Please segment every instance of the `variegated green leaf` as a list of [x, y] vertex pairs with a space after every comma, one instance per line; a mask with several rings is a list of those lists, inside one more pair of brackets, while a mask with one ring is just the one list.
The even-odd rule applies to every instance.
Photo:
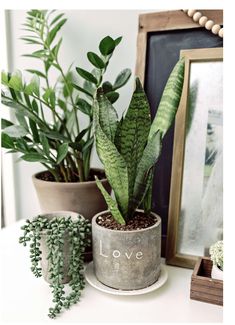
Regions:
[[94, 100], [93, 110], [94, 114], [96, 145], [97, 152], [102, 163], [103, 163], [107, 178], [115, 194], [116, 199], [121, 212], [124, 219], [127, 215], [129, 197], [128, 192], [128, 175], [127, 166], [125, 161], [118, 151], [116, 147], [110, 140], [103, 131], [99, 123], [99, 106], [97, 100]]
[[113, 142], [114, 142], [115, 135], [117, 128], [118, 120], [118, 116], [116, 111], [110, 102], [106, 97], [103, 92], [101, 88], [97, 90], [97, 99], [99, 107], [99, 122], [102, 129], [106, 136]]
[[150, 130], [149, 138], [151, 138], [155, 132], [160, 131], [163, 137], [171, 125], [176, 114], [177, 110], [180, 100], [183, 86], [184, 76], [184, 69], [185, 63], [183, 58], [178, 61], [170, 75], [164, 90], [158, 109]]
[[144, 149], [147, 142], [149, 132], [151, 123], [150, 114], [150, 109], [148, 101], [139, 79], [137, 77], [136, 82], [136, 88], [134, 92], [126, 115], [121, 124], [119, 124], [118, 131], [119, 134], [116, 137], [116, 141], [117, 147], [120, 153], [126, 161], [128, 167], [129, 183], [129, 194], [131, 199], [133, 191], [134, 184], [136, 176], [137, 167], [140, 160], [143, 154]]
[[134, 187], [133, 197], [130, 202], [129, 211], [129, 215], [132, 215], [135, 210], [141, 203], [151, 183], [152, 179], [150, 172], [158, 159], [161, 151], [161, 136], [160, 132], [156, 132], [151, 138], [148, 142], [146, 147], [145, 147], [143, 155], [138, 165], [138, 167]]
[[123, 218], [121, 213], [118, 208], [117, 202], [110, 196], [103, 186], [100, 180], [96, 177], [95, 176], [96, 182], [96, 183], [101, 192], [104, 197], [105, 200], [112, 215], [117, 222], [121, 224], [125, 224], [125, 222], [124, 218]]

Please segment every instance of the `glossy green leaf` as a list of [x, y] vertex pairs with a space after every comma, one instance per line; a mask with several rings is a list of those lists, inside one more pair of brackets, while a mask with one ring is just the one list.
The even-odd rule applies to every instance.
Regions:
[[109, 210], [112, 215], [117, 222], [121, 224], [125, 225], [125, 220], [122, 216], [121, 212], [120, 212], [116, 201], [111, 197], [102, 184], [102, 183], [95, 175], [96, 183], [102, 194], [103, 195], [106, 202]]
[[69, 142], [69, 139], [64, 136], [58, 132], [56, 131], [54, 131], [50, 130], [52, 131], [48, 131], [42, 132], [50, 139], [59, 140]]
[[31, 69], [27, 69], [25, 70], [31, 73], [31, 74], [35, 74], [39, 76], [39, 77], [46, 78], [46, 75], [40, 71], [39, 70]]
[[122, 37], [117, 37], [119, 38], [115, 39], [115, 46], [118, 46], [122, 39]]
[[91, 63], [93, 65], [97, 68], [99, 69], [103, 69], [105, 67], [105, 63], [103, 61], [96, 53], [92, 52], [88, 52], [87, 55], [88, 59]]
[[62, 161], [66, 156], [68, 152], [68, 143], [64, 143], [62, 144], [58, 147], [57, 156], [57, 164], [60, 164]]
[[21, 159], [26, 161], [29, 162], [36, 162], [47, 163], [48, 161], [47, 159], [40, 154], [35, 152], [36, 153], [29, 153], [25, 154], [20, 157]]
[[85, 100], [81, 98], [78, 98], [77, 103], [76, 101], [76, 105], [77, 105], [79, 110], [85, 114], [89, 116], [93, 115], [92, 114], [91, 105]]
[[5, 128], [2, 132], [6, 134], [11, 137], [16, 138], [23, 137], [28, 134], [28, 131], [23, 127], [19, 125], [11, 125], [13, 126], [9, 126]]
[[39, 79], [38, 75], [34, 74], [30, 81], [30, 83], [26, 86], [24, 90], [26, 94], [30, 95], [34, 94], [39, 97], [40, 80]]
[[6, 128], [7, 127], [11, 126], [14, 124], [12, 122], [2, 118], [1, 121], [1, 128], [2, 130]]
[[121, 71], [118, 75], [115, 81], [113, 86], [113, 90], [116, 90], [122, 87], [127, 83], [131, 76], [131, 70], [129, 69], [125, 69]]
[[5, 71], [1, 71], [1, 83], [4, 85], [8, 85], [8, 75]]
[[157, 113], [152, 123], [151, 130], [150, 128], [149, 138], [151, 138], [155, 132], [160, 131], [163, 138], [171, 125], [176, 114], [179, 104], [183, 87], [184, 77], [184, 69], [185, 65], [184, 58], [181, 58], [177, 63], [174, 68], [169, 77], [162, 96], [160, 103], [158, 107]]
[[95, 84], [97, 84], [98, 81], [97, 80], [91, 73], [81, 68], [76, 67], [76, 70], [79, 75], [86, 80], [91, 82]]
[[17, 91], [22, 91], [23, 89], [22, 75], [20, 71], [18, 70], [14, 72], [13, 72], [10, 79], [8, 83], [8, 86], [12, 88]]
[[103, 81], [102, 88], [105, 94], [113, 91], [113, 87], [111, 83], [109, 81], [105, 81], [104, 83]]
[[85, 89], [73, 83], [72, 86], [79, 91], [85, 94], [90, 98], [94, 98], [93, 97], [92, 93], [91, 93]]
[[58, 15], [51, 21], [50, 26], [51, 26], [57, 22], [58, 20], [64, 16], [64, 13], [62, 13]]
[[60, 30], [62, 26], [66, 23], [67, 19], [62, 19], [62, 20], [58, 22], [55, 26], [49, 33], [47, 38], [46, 42], [49, 46], [52, 43], [56, 36], [58, 31]]
[[41, 143], [46, 156], [49, 157], [50, 155], [50, 147], [47, 137], [43, 134], [41, 132], [40, 137]]
[[88, 139], [83, 145], [82, 149], [82, 153], [84, 153], [90, 150], [91, 150], [92, 146], [94, 142], [94, 138], [92, 137]]
[[99, 49], [102, 55], [106, 56], [112, 53], [115, 48], [116, 45], [114, 40], [109, 36], [106, 36], [106, 37], [102, 39], [99, 45]]
[[110, 102], [111, 103], [113, 104], [114, 103], [118, 100], [119, 96], [119, 93], [115, 92], [116, 91], [112, 91], [105, 94], [105, 95]]
[[1, 145], [3, 148], [10, 149], [14, 148], [14, 142], [12, 138], [8, 135], [3, 132], [1, 134]]

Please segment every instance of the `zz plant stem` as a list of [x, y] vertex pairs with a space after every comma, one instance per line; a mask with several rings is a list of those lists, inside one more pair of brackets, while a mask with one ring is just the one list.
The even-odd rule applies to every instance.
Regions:
[[[72, 220], [71, 217], [67, 218], [63, 217], [54, 217], [50, 220], [43, 216], [39, 216], [31, 221], [28, 219], [22, 229], [24, 231], [23, 236], [19, 238], [19, 242], [25, 246], [29, 243], [30, 245], [30, 250], [31, 270], [36, 277], [42, 277], [42, 269], [39, 264], [42, 258], [41, 243], [42, 237], [46, 235], [46, 243], [48, 251], [47, 257], [49, 268], [49, 274], [50, 286], [52, 289], [53, 300], [54, 306], [49, 308], [49, 317], [54, 318], [58, 315], [65, 309], [69, 309], [71, 305], [76, 303], [80, 300], [81, 292], [85, 286], [85, 282], [83, 272], [84, 263], [83, 261], [85, 249], [90, 243], [90, 239], [88, 239], [91, 229], [89, 221], [78, 215], [77, 220]], [[65, 262], [64, 250], [65, 240], [68, 240], [69, 246], [69, 256], [68, 275], [71, 278], [68, 284], [70, 289], [66, 295], [65, 291], [65, 285], [63, 284], [64, 272], [64, 260]]]

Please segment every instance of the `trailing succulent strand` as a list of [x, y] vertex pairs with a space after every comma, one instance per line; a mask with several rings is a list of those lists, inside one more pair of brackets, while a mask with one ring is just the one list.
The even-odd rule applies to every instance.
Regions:
[[[90, 244], [90, 240], [88, 236], [91, 230], [89, 221], [86, 220], [79, 215], [75, 221], [70, 218], [60, 217], [55, 217], [50, 220], [41, 216], [36, 217], [33, 221], [27, 220], [25, 225], [21, 227], [24, 232], [23, 236], [19, 238], [19, 242], [26, 246], [29, 241], [30, 243], [30, 250], [31, 270], [36, 277], [42, 276], [42, 270], [39, 264], [41, 257], [40, 243], [42, 236], [46, 236], [46, 243], [48, 251], [47, 259], [49, 266], [49, 279], [52, 290], [54, 306], [49, 308], [49, 317], [54, 318], [61, 313], [64, 308], [69, 309], [71, 305], [79, 301], [82, 289], [85, 287], [85, 282], [83, 272], [83, 256], [86, 246]], [[64, 261], [64, 248], [66, 237], [67, 235], [69, 246], [69, 267], [67, 276], [70, 277], [69, 286], [70, 290], [66, 296], [65, 292], [65, 285], [63, 284], [65, 268]]]
[[114, 108], [105, 95], [103, 89], [99, 88], [95, 97], [93, 105], [95, 130], [95, 138], [97, 151], [100, 159], [104, 166], [106, 175], [115, 195], [115, 200], [110, 196], [104, 188], [101, 182], [97, 179], [97, 184], [105, 199], [111, 213], [118, 223], [125, 224], [134, 214], [136, 209], [143, 203], [146, 213], [151, 210], [151, 192], [154, 166], [160, 156], [163, 138], [173, 121], [180, 101], [183, 86], [184, 76], [184, 58], [178, 61], [169, 78], [165, 88], [155, 117], [152, 123], [150, 117], [150, 106], [141, 84], [138, 78], [136, 78], [136, 87], [126, 114], [120, 121]]

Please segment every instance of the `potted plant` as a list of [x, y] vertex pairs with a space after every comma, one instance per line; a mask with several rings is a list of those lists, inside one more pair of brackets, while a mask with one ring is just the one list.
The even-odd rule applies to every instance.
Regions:
[[[151, 125], [149, 104], [139, 79], [136, 79], [136, 88], [125, 116], [118, 122], [117, 114], [101, 88], [98, 89], [93, 109], [95, 114], [95, 138], [97, 151], [106, 173], [107, 178], [113, 190], [114, 198], [110, 196], [100, 181], [96, 178], [97, 184], [105, 199], [109, 209], [93, 216], [92, 223], [93, 260], [95, 274], [98, 280], [109, 287], [125, 290], [141, 289], [151, 285], [158, 280], [161, 269], [160, 265], [161, 239], [161, 218], [151, 211], [151, 188], [154, 166], [159, 157], [163, 139], [175, 116], [181, 96], [184, 77], [184, 61], [182, 58], [176, 65], [167, 82], [156, 116]], [[137, 209], [142, 203], [144, 210]]]
[[211, 272], [211, 278], [219, 280], [223, 280], [223, 241], [219, 241], [212, 245], [211, 246], [209, 252], [210, 253], [210, 257], [213, 263], [212, 269]]
[[[20, 159], [30, 162], [38, 162], [42, 164], [45, 170], [33, 176], [33, 180], [39, 199], [42, 212], [61, 210], [76, 211], [89, 218], [106, 207], [105, 201], [96, 186], [94, 178], [95, 175], [100, 179], [106, 190], [111, 191], [105, 176], [104, 171], [90, 168], [90, 160], [93, 143], [92, 125], [93, 121], [92, 104], [93, 96], [97, 88], [102, 86], [109, 100], [114, 103], [119, 97], [118, 89], [125, 85], [131, 74], [130, 69], [124, 69], [117, 77], [113, 84], [104, 80], [104, 76], [114, 51], [120, 42], [122, 38], [113, 39], [109, 36], [103, 38], [99, 44], [99, 54], [88, 52], [87, 57], [94, 69], [90, 72], [77, 67], [75, 74], [70, 65], [67, 70], [63, 69], [60, 60], [60, 53], [62, 38], [58, 38], [59, 31], [67, 21], [63, 13], [59, 14], [55, 11], [37, 10], [30, 10], [27, 14], [26, 21], [23, 25], [28, 34], [21, 38], [27, 43], [38, 47], [38, 50], [24, 56], [38, 60], [42, 66], [42, 71], [31, 68], [27, 70], [32, 76], [31, 80], [26, 82], [20, 71], [9, 73], [2, 72], [2, 84], [5, 88], [2, 92], [2, 103], [10, 108], [14, 115], [16, 123], [2, 119], [2, 146], [12, 153], [21, 153]], [[85, 128], [81, 129], [79, 118], [83, 113], [88, 124]], [[82, 84], [75, 79], [75, 75], [85, 81]], [[58, 75], [56, 82], [52, 82], [54, 76], [53, 73]]]
[[[65, 309], [69, 309], [71, 305], [76, 303], [80, 298], [81, 292], [85, 285], [83, 273], [83, 253], [89, 242], [88, 236], [90, 232], [90, 222], [80, 215], [74, 212], [64, 211], [60, 211], [49, 214], [40, 215], [31, 220], [26, 220], [25, 225], [21, 227], [24, 232], [23, 236], [19, 238], [19, 242], [25, 246], [30, 243], [30, 250], [31, 270], [36, 277], [40, 277], [43, 275], [44, 279], [49, 282], [52, 289], [54, 306], [49, 309], [49, 317], [54, 318]], [[68, 283], [69, 289], [65, 288], [65, 283]]]

